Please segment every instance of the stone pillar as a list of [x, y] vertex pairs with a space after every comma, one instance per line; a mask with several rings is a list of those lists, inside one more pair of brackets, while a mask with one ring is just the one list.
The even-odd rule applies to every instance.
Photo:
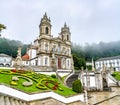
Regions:
[[89, 92], [90, 88], [90, 78], [88, 70], [86, 68], [86, 83], [87, 89]]
[[104, 90], [103, 89], [103, 80], [102, 75], [103, 74], [99, 73], [97, 79], [98, 77], [98, 86], [100, 91]]
[[55, 56], [53, 52], [52, 55], [51, 64], [53, 71], [56, 71], [57, 69], [56, 65]]
[[81, 73], [81, 77], [83, 88], [85, 88], [85, 83], [84, 74], [83, 67], [80, 69], [82, 69]]
[[88, 86], [88, 91], [90, 91], [90, 76], [88, 71], [88, 82], [87, 80], [88, 84], [87, 82]]
[[95, 73], [95, 84], [97, 91], [98, 89], [98, 83], [97, 80], [98, 82], [97, 77], [97, 73]]
[[100, 72], [96, 72], [95, 74], [95, 78], [96, 86], [97, 90], [101, 90], [102, 92], [103, 88], [103, 83], [102, 76]]
[[93, 58], [92, 61], [92, 71], [95, 71], [95, 68]]
[[87, 92], [88, 91], [84, 90], [84, 101], [86, 104], [87, 105], [88, 105], [88, 97]]

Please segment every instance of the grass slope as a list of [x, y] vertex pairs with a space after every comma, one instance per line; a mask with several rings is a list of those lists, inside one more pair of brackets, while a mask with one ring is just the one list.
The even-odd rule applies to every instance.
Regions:
[[118, 71], [114, 72], [113, 71], [112, 75], [116, 80], [120, 81], [120, 72], [116, 72]]
[[[67, 87], [56, 78], [54, 78], [51, 76], [40, 74], [38, 74], [34, 72], [23, 71], [19, 70], [21, 71], [17, 70], [6, 70], [0, 69], [0, 83], [3, 83], [15, 88], [21, 90], [25, 92], [31, 93], [42, 92], [49, 91], [53, 91], [59, 94], [64, 96], [68, 96], [77, 94], [76, 92], [72, 91], [73, 90]], [[30, 82], [28, 81], [29, 79], [32, 80], [33, 84], [30, 86], [23, 86], [23, 83], [26, 82]], [[19, 78], [19, 80], [17, 81], [13, 81], [16, 83], [18, 84], [16, 85], [11, 84], [11, 82], [12, 80], [13, 82], [12, 77], [14, 77], [14, 76]], [[26, 78], [28, 79], [25, 79]], [[38, 86], [40, 87], [37, 87]]]

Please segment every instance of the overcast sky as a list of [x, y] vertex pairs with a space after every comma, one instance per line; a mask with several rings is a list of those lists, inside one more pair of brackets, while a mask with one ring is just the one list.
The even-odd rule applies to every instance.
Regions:
[[22, 41], [24, 43], [30, 43], [39, 36], [39, 23], [45, 12], [47, 12], [48, 17], [50, 17], [52, 26], [52, 35], [56, 37], [60, 31], [66, 21], [67, 24], [70, 28], [71, 34], [71, 38], [72, 42], [75, 42], [81, 44], [89, 43], [90, 44], [94, 43], [98, 43], [101, 41], [105, 42], [116, 41], [120, 40], [120, 0], [0, 0], [0, 23], [1, 23], [7, 26], [7, 29], [2, 32], [2, 36], [8, 38]]

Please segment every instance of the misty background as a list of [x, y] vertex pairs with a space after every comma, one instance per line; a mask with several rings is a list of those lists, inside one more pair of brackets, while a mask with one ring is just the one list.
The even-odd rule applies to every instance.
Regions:
[[[100, 58], [107, 57], [115, 56], [120, 55], [120, 41], [113, 41], [115, 42], [111, 42], [105, 43], [107, 42], [101, 42], [97, 44], [96, 43], [92, 44], [90, 44], [86, 43], [84, 46], [79, 44], [73, 43], [72, 44], [72, 52], [74, 63], [75, 69], [81, 69], [81, 67], [87, 68], [86, 67], [86, 62], [91, 62], [93, 58], [94, 61]], [[19, 47], [23, 48], [22, 49], [22, 55], [26, 54], [26, 52], [27, 48], [31, 45], [29, 44], [25, 44], [20, 41], [16, 40], [12, 40], [4, 38], [1, 37], [0, 40], [0, 53], [4, 53], [13, 57], [14, 59], [17, 55], [18, 46]]]

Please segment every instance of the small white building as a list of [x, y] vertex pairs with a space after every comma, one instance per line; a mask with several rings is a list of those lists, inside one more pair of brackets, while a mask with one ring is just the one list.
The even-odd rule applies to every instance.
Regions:
[[1, 55], [0, 53], [0, 66], [5, 67], [10, 67], [12, 64], [12, 57], [8, 55], [2, 53]]
[[83, 72], [82, 70], [79, 76], [79, 80], [80, 79], [85, 90], [86, 89], [88, 91], [99, 90], [103, 90], [103, 89], [102, 85], [103, 87], [102, 82], [102, 77], [101, 72], [92, 71], [88, 71], [84, 70]]
[[119, 71], [120, 69], [120, 56], [115, 56], [113, 57], [101, 58], [95, 61], [95, 66], [97, 70], [101, 70], [103, 67], [104, 66], [108, 68], [111, 68], [111, 66], [114, 70]]

